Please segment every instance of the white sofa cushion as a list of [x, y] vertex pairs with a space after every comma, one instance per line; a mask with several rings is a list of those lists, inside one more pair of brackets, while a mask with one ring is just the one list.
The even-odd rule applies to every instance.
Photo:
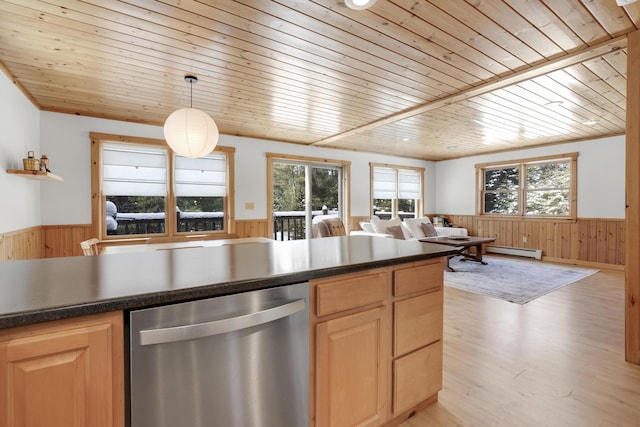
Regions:
[[386, 228], [389, 227], [399, 225], [401, 224], [401, 220], [399, 218], [395, 218], [388, 220], [383, 220], [373, 217], [371, 223], [373, 227], [375, 232], [378, 233], [386, 234]]
[[[420, 224], [424, 222], [431, 222], [428, 217], [416, 218], [409, 218], [401, 221], [397, 218], [390, 220], [381, 220], [374, 217], [370, 223], [361, 221], [360, 226], [363, 230], [352, 230], [349, 235], [366, 235], [384, 237], [393, 237], [386, 232], [386, 227], [397, 225], [401, 225], [406, 240], [426, 238]], [[439, 236], [468, 236], [468, 231], [466, 228], [452, 227], [444, 227], [436, 226], [435, 228]], [[379, 232], [374, 227], [374, 223], [377, 223]]]
[[456, 227], [435, 227], [437, 232], [439, 236], [456, 236], [467, 237], [468, 235], [468, 231], [466, 228]]
[[424, 238], [425, 236], [420, 223], [432, 223], [428, 217], [422, 217], [420, 218], [408, 218], [404, 220], [404, 222], [412, 237], [415, 238]]
[[361, 221], [359, 224], [362, 230], [369, 233], [375, 233], [375, 230], [371, 222], [367, 222]]
[[394, 226], [400, 226], [406, 239], [410, 239], [412, 236], [406, 232], [405, 228], [402, 226], [402, 222], [400, 218], [395, 218], [388, 220], [381, 220], [376, 217], [372, 217], [371, 223], [376, 233], [387, 234], [387, 228]]
[[349, 235], [352, 236], [369, 236], [374, 237], [389, 238], [393, 238], [393, 236], [389, 234], [384, 234], [378, 233], [372, 232], [374, 233], [364, 231], [362, 230], [352, 230]]

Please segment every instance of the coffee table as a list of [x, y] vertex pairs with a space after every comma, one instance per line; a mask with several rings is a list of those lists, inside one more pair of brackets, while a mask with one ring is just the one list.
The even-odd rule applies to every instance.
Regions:
[[[463, 256], [462, 261], [468, 260], [478, 262], [487, 266], [487, 262], [483, 260], [482, 249], [483, 244], [494, 242], [497, 239], [490, 237], [484, 237], [470, 236], [466, 237], [450, 236], [439, 236], [437, 237], [429, 237], [418, 240], [421, 242], [433, 243], [451, 246], [462, 246], [463, 248], [461, 252], [457, 255], [448, 256], [445, 268], [449, 271], [454, 272], [455, 270], [449, 266], [450, 259], [455, 256]], [[472, 253], [471, 248], [475, 249]]]

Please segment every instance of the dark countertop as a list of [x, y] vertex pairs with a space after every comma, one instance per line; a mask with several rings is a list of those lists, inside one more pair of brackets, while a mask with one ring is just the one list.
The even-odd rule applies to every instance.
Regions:
[[117, 310], [135, 309], [163, 304], [224, 295], [301, 282], [316, 278], [454, 254], [460, 249], [442, 245], [365, 236], [351, 236], [282, 242], [252, 243], [215, 247], [209, 247], [91, 256], [0, 262], [0, 329], [59, 319]]

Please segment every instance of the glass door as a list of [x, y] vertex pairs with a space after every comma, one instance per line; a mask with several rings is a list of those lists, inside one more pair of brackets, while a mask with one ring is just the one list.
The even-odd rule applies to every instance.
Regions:
[[272, 211], [274, 240], [294, 240], [310, 238], [312, 236], [313, 222], [326, 217], [337, 217], [343, 220], [343, 167], [338, 165], [318, 164], [310, 162], [299, 162], [274, 159], [272, 170]]

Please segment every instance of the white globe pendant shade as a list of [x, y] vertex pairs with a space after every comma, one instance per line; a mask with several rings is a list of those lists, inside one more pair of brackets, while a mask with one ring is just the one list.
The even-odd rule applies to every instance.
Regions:
[[376, 2], [376, 0], [345, 0], [345, 4], [350, 8], [356, 10], [362, 10], [367, 9], [374, 5]]
[[192, 108], [184, 108], [174, 111], [166, 120], [164, 126], [164, 136], [168, 144], [175, 152], [184, 157], [195, 158], [207, 155], [214, 149], [218, 141], [219, 133], [217, 126], [213, 119], [207, 114], [200, 110]]

